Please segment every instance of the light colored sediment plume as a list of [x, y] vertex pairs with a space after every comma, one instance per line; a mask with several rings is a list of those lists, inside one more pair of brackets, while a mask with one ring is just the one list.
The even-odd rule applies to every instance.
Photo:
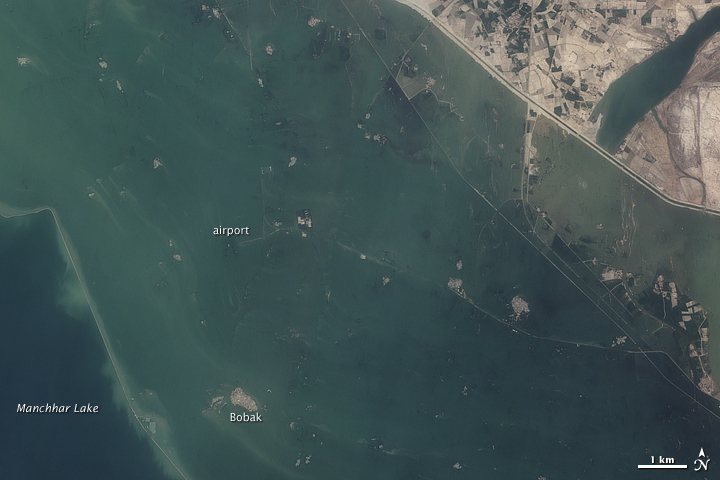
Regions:
[[257, 411], [257, 405], [254, 399], [245, 393], [240, 387], [236, 387], [231, 393], [230, 398], [232, 404], [235, 405], [240, 406], [251, 412]]

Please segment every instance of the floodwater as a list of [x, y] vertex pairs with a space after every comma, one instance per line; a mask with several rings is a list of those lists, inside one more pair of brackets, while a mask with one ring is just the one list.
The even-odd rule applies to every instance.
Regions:
[[[232, 475], [259, 478], [442, 478], [467, 473], [485, 478], [646, 478], [636, 468], [651, 452], [691, 460], [700, 448], [715, 449], [717, 418], [692, 398], [693, 387], [664, 353], [641, 353], [644, 343], [610, 346], [624, 332], [590, 296], [553, 263], [523, 213], [521, 193], [525, 106], [419, 15], [393, 2], [344, 1], [303, 3], [271, 1], [211, 4], [166, 2], [29, 2], [3, 7], [0, 60], [8, 73], [0, 81], [3, 214], [12, 216], [49, 206], [58, 220], [68, 267], [76, 272], [103, 341], [116, 399], [166, 472], [180, 478], [211, 479]], [[229, 414], [243, 409], [225, 403], [235, 386], [256, 399], [263, 423], [230, 423]], [[509, 304], [517, 294], [527, 301], [531, 313], [516, 319]], [[249, 228], [249, 234], [229, 237], [212, 235], [216, 227]], [[298, 229], [296, 211], [311, 211], [312, 229]], [[450, 278], [463, 280], [460, 293], [446, 287]]]

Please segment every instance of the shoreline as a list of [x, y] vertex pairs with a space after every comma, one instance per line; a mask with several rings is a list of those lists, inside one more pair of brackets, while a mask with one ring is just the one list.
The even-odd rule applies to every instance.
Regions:
[[701, 205], [676, 199], [666, 194], [644, 178], [633, 171], [597, 144], [580, 133], [564, 121], [558, 118], [551, 112], [518, 89], [491, 66], [476, 52], [470, 48], [449, 28], [435, 17], [417, 0], [393, 0], [408, 7], [419, 13], [444, 34], [473, 58], [486, 72], [505, 86], [514, 94], [524, 101], [527, 102], [553, 122], [582, 141], [587, 146], [610, 162], [626, 174], [664, 201], [674, 206], [720, 217], [720, 211]]
[[[396, 2], [409, 7], [420, 14], [464, 51], [493, 78], [499, 81], [513, 93], [528, 105], [538, 109], [547, 119], [555, 124], [560, 128], [576, 137], [583, 143], [599, 154], [652, 193], [670, 205], [716, 216], [720, 216], [720, 211], [712, 209], [692, 203], [682, 201], [672, 198], [627, 167], [597, 144], [578, 132], [565, 122], [557, 117], [520, 90], [494, 68], [486, 63], [484, 59], [472, 49], [445, 24], [437, 19], [426, 7], [426, 3], [421, 0], [395, 0]], [[712, 368], [712, 360], [708, 361]], [[698, 390], [702, 391], [696, 384], [695, 386]], [[714, 379], [711, 373], [709, 378]], [[673, 363], [677, 364], [673, 359]]]
[[83, 292], [84, 297], [100, 335], [119, 386], [126, 401], [126, 405], [129, 409], [137, 424], [162, 454], [173, 468], [175, 473], [185, 480], [192, 480], [184, 472], [175, 460], [171, 458], [147, 429], [140, 420], [140, 416], [133, 406], [131, 398], [127, 390], [127, 386], [123, 380], [123, 375], [113, 352], [110, 347], [102, 318], [97, 312], [97, 308], [88, 291], [82, 271], [78, 266], [77, 253], [59, 219], [59, 215], [53, 207], [45, 206], [24, 210], [0, 202], [0, 216], [4, 218], [12, 218], [36, 214], [46, 211], [50, 212], [57, 228], [58, 234], [63, 244], [67, 258], [69, 259]]

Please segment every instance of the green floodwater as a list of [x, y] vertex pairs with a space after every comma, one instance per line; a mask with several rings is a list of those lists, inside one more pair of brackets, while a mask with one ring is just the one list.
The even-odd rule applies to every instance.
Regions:
[[[618, 169], [595, 154], [590, 155], [578, 139], [567, 136], [545, 118], [536, 125], [533, 141], [538, 150], [540, 178], [529, 201], [546, 212], [553, 222], [552, 231], [560, 236], [567, 243], [581, 246], [582, 254], [573, 268], [583, 274], [593, 270], [593, 276], [599, 276], [599, 272], [606, 264], [635, 274], [635, 292], [642, 292], [652, 288], [657, 275], [661, 274], [669, 281], [674, 281], [682, 291], [709, 309], [709, 330], [715, 331], [714, 317], [720, 306], [716, 293], [720, 278], [718, 274], [719, 223], [716, 217], [668, 205], [655, 195], [629, 179]], [[675, 348], [675, 340], [667, 337], [673, 331], [664, 326], [655, 336], [637, 329], [637, 334], [650, 345], [670, 351]], [[718, 343], [710, 341], [709, 348], [711, 364], [720, 354]], [[588, 261], [581, 262], [581, 258], [598, 260], [598, 267], [588, 268]]]
[[601, 126], [597, 134], [597, 143], [609, 152], [614, 152], [632, 127], [651, 109], [658, 104], [678, 87], [693, 63], [696, 52], [710, 37], [720, 30], [720, 8], [716, 7], [706, 12], [700, 19], [690, 25], [685, 34], [681, 35], [667, 46], [632, 68], [611, 84], [606, 93], [596, 106], [592, 116], [602, 115]]
[[[622, 326], [550, 260], [523, 213], [520, 189], [525, 106], [426, 21], [400, 4], [345, 1], [307, 3], [268, 1], [203, 5], [199, 2], [26, 2], [6, 5], [0, 18], [1, 64], [0, 186], [6, 215], [47, 206], [53, 208], [86, 292], [75, 292], [76, 303], [87, 295], [121, 386], [115, 396], [169, 473], [188, 478], [441, 478], [468, 473], [486, 478], [643, 478], [635, 467], [651, 451], [691, 458], [699, 446], [716, 447], [718, 419], [702, 407], [708, 405], [664, 354], [638, 354], [649, 346], [642, 337], [620, 349], [609, 348]], [[617, 220], [616, 194], [624, 180], [580, 143], [558, 147], [573, 169], [587, 158], [598, 171], [596, 192], [577, 192], [555, 209], [586, 229], [597, 217], [574, 209], [587, 203]], [[713, 270], [702, 255], [715, 250], [714, 221], [695, 221], [707, 242], [683, 249], [694, 239], [666, 234], [686, 269]], [[228, 414], [241, 408], [209, 409], [212, 397], [226, 396], [238, 385], [258, 401], [263, 424], [230, 424]], [[639, 225], [656, 221], [655, 210], [671, 211], [635, 188]], [[688, 273], [688, 286], [710, 309], [713, 279]], [[509, 303], [516, 294], [529, 301], [530, 315], [514, 323]], [[297, 227], [295, 211], [310, 209], [314, 226], [305, 238]], [[249, 236], [222, 238], [211, 233], [218, 226], [250, 228]], [[465, 298], [446, 288], [450, 277], [463, 279]], [[654, 243], [654, 232], [636, 246]]]

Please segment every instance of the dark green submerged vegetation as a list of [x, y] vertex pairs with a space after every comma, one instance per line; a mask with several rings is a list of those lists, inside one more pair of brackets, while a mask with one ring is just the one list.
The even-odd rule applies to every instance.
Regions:
[[[134, 410], [156, 422], [156, 433], [146, 431], [191, 479], [218, 479], [240, 474], [258, 478], [439, 478], [468, 473], [490, 479], [553, 477], [645, 478], [634, 467], [651, 451], [686, 459], [696, 455], [696, 442], [711, 449], [716, 419], [690, 397], [670, 387], [664, 375], [688, 392], [694, 391], [663, 354], [638, 355], [636, 346], [610, 347], [621, 331], [543, 255], [543, 246], [534, 241], [520, 196], [524, 106], [426, 21], [395, 2], [327, 1], [308, 6], [275, 1], [223, 3], [216, 14], [199, 3], [155, 2], [136, 8], [117, 3], [72, 3], [64, 8], [23, 4], [1, 19], [3, 39], [35, 62], [23, 69], [8, 51], [1, 60], [17, 69], [1, 80], [0, 103], [8, 113], [0, 149], [7, 162], [0, 177], [4, 201], [20, 207], [53, 204], [75, 247], [76, 258]], [[257, 400], [264, 422], [252, 425], [229, 423], [230, 406], [213, 410], [211, 400], [239, 385]], [[250, 228], [250, 237], [219, 238], [211, 232], [215, 226]], [[531, 312], [518, 320], [509, 306], [516, 294], [528, 301]], [[298, 229], [295, 212], [312, 211], [312, 229]], [[588, 152], [578, 147], [567, 152], [577, 162]], [[449, 279], [463, 280], [461, 292], [447, 288]], [[590, 194], [573, 205], [603, 203]], [[47, 38], [40, 49], [33, 40]]]
[[[533, 162], [535, 175], [529, 202], [540, 210], [529, 213], [539, 238], [561, 257], [560, 262], [584, 291], [597, 291], [598, 304], [645, 350], [660, 350], [666, 352], [695, 384], [705, 384], [704, 376], [711, 370], [709, 363], [719, 355], [717, 344], [703, 339], [705, 329], [713, 330], [713, 319], [720, 307], [714, 289], [720, 281], [715, 253], [719, 249], [720, 226], [714, 217], [670, 206], [626, 177], [620, 170], [594, 156], [587, 158], [581, 143], [552, 125], [551, 121], [545, 118], [538, 120], [534, 130], [533, 143], [539, 151]], [[696, 309], [687, 306], [700, 304]]]

